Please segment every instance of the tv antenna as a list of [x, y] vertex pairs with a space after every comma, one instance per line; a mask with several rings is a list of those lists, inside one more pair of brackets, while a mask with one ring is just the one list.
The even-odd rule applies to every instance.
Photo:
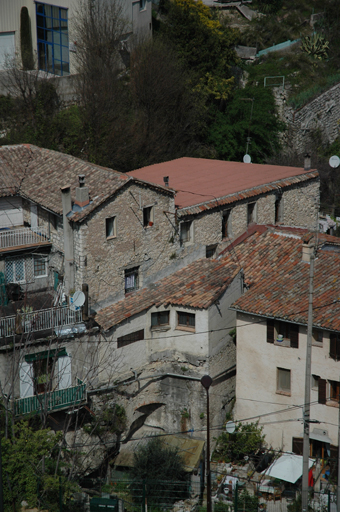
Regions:
[[239, 98], [243, 101], [251, 101], [252, 103], [251, 107], [250, 120], [249, 118], [248, 133], [246, 147], [246, 153], [243, 158], [243, 162], [246, 163], [251, 163], [251, 158], [248, 153], [249, 145], [251, 141], [250, 132], [250, 128], [252, 119], [254, 102], [255, 98]]

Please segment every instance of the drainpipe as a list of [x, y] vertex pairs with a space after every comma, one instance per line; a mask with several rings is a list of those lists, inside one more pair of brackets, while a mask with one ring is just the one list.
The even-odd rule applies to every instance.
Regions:
[[74, 275], [74, 258], [73, 235], [73, 230], [69, 220], [67, 214], [72, 211], [71, 190], [69, 185], [65, 187], [61, 188], [62, 197], [63, 215], [64, 248], [64, 292], [69, 295], [70, 290], [74, 288], [74, 284], [75, 280]]

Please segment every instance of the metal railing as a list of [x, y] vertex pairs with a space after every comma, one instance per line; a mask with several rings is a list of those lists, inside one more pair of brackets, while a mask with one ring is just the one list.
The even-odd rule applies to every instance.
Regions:
[[55, 307], [57, 308], [52, 308], [29, 312], [17, 312], [17, 316], [9, 316], [0, 318], [0, 338], [4, 338], [12, 336], [16, 333], [18, 335], [47, 330], [51, 330], [57, 328], [71, 326], [82, 322], [82, 310], [74, 311], [67, 307]]
[[10, 230], [0, 231], [0, 250], [19, 246], [25, 246], [34, 244], [45, 243], [49, 241], [46, 227], [38, 227], [36, 228], [22, 228]]
[[64, 389], [53, 391], [15, 400], [15, 415], [23, 415], [30, 414], [40, 411], [38, 410], [48, 411], [52, 411], [64, 408], [73, 407], [81, 403], [86, 401], [86, 384], [82, 384]]

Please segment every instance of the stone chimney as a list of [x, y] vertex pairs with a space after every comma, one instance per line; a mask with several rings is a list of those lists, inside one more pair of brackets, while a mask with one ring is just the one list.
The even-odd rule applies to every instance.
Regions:
[[76, 198], [75, 202], [78, 206], [83, 207], [89, 204], [89, 191], [88, 187], [85, 187], [85, 175], [80, 175], [78, 176], [79, 180], [79, 187], [76, 188]]
[[73, 230], [67, 215], [72, 211], [71, 190], [70, 185], [65, 187], [61, 188], [62, 197], [63, 215], [63, 223], [64, 245], [64, 290], [67, 296], [69, 294], [70, 290], [74, 288], [75, 277], [74, 276], [74, 257], [73, 234]]
[[311, 158], [309, 153], [305, 153], [304, 158], [304, 170], [306, 171], [311, 169]]
[[311, 257], [311, 256], [314, 252], [315, 245], [314, 242], [314, 235], [310, 233], [309, 233], [303, 237], [302, 238], [303, 243], [302, 248], [302, 261], [309, 263], [310, 263]]

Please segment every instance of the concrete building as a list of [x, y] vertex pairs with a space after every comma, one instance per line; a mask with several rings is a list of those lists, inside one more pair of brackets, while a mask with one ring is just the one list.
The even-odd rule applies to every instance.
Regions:
[[[3, 0], [0, 4], [0, 70], [4, 68], [7, 56], [12, 57], [16, 54], [21, 55], [20, 29], [22, 8], [27, 8], [30, 21], [33, 52], [40, 69], [59, 76], [64, 76], [74, 72], [73, 56], [76, 51], [76, 42], [72, 34], [72, 22], [77, 13], [79, 0], [59, 0], [56, 5], [53, 1], [47, 0], [41, 2], [30, 0]], [[151, 0], [123, 0], [122, 5], [122, 14], [127, 21], [129, 29], [126, 38], [133, 34], [137, 36], [143, 36], [151, 34], [152, 28], [151, 23], [152, 19]]]
[[267, 443], [274, 448], [301, 453], [303, 432], [302, 425], [305, 379], [310, 252], [315, 244], [317, 250], [315, 264], [313, 311], [312, 379], [311, 388], [311, 419], [319, 424], [310, 426], [311, 455], [326, 459], [338, 442], [338, 424], [340, 355], [338, 342], [340, 330], [339, 313], [339, 239], [326, 235], [318, 235], [317, 240], [305, 230], [282, 228], [270, 228], [258, 227], [240, 243], [233, 246], [233, 259], [237, 258], [244, 269], [245, 283], [247, 290], [232, 306], [237, 316], [237, 367], [235, 420], [259, 421], [259, 425], [263, 425]]

